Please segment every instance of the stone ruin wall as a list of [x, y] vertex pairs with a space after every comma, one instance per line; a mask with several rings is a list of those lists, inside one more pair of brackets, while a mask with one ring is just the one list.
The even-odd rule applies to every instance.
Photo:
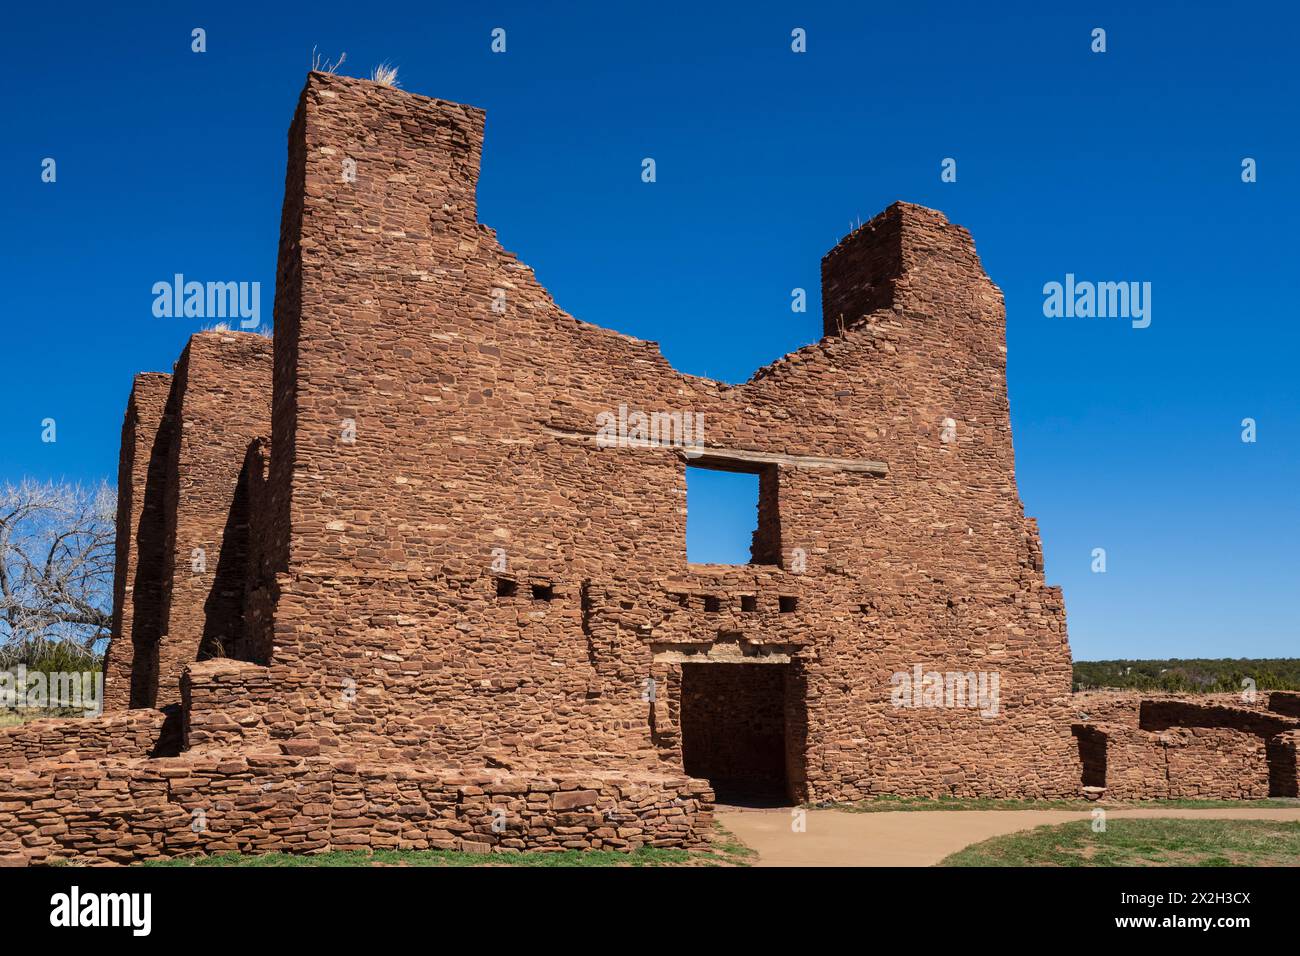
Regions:
[[119, 468], [113, 616], [104, 667], [104, 707], [106, 711], [124, 710], [140, 699], [140, 687], [153, 684], [147, 666], [135, 667], [135, 650], [137, 639], [141, 648], [156, 646], [161, 632], [165, 516], [163, 497], [172, 428], [167, 406], [173, 377], [165, 373], [141, 373], [135, 377], [123, 424]]
[[487, 771], [468, 773], [262, 753], [215, 756], [190, 755], [158, 760], [43, 762], [29, 769], [0, 772], [0, 864], [38, 864], [72, 860], [90, 865], [199, 854], [433, 849], [489, 852], [698, 847], [707, 841], [712, 823], [712, 796], [702, 780], [609, 772], [586, 775], [518, 775]]
[[1300, 796], [1295, 752], [1300, 741], [1300, 694], [1280, 691], [1258, 693], [1252, 701], [1236, 694], [1185, 695], [1095, 691], [1075, 695], [1076, 722], [1072, 727], [1078, 743], [1082, 782], [1086, 788], [1103, 788], [1107, 799], [1256, 799]]
[[139, 708], [94, 718], [54, 718], [40, 719], [5, 728], [0, 734], [0, 771], [28, 768], [55, 762], [74, 762], [107, 758], [145, 758], [176, 751], [180, 742], [172, 738], [167, 715], [162, 711], [150, 708]]
[[193, 335], [171, 375], [145, 373], [136, 377], [123, 427], [113, 625], [105, 667], [105, 711], [135, 707], [164, 707], [179, 703], [182, 671], [192, 661], [243, 652], [249, 642], [244, 624], [250, 550], [257, 544], [251, 532], [252, 483], [261, 481], [259, 455], [270, 431], [271, 341], [257, 334], [212, 331]]
[[[745, 729], [784, 765], [791, 799], [848, 801], [877, 794], [1039, 797], [1077, 794], [1085, 743], [1071, 738], [1070, 660], [1060, 590], [1044, 586], [1041, 541], [1016, 492], [1005, 377], [1005, 316], [1001, 294], [983, 272], [969, 234], [932, 210], [898, 203], [846, 237], [822, 262], [824, 337], [733, 386], [675, 372], [653, 345], [569, 317], [475, 215], [475, 193], [485, 118], [480, 110], [333, 76], [311, 74], [290, 130], [273, 339], [228, 331], [195, 335], [172, 376], [138, 376], [124, 426], [117, 613], [107, 667], [110, 709], [167, 707], [101, 718], [101, 726], [125, 728], [116, 749], [95, 732], [40, 731], [58, 761], [34, 764], [29, 735], [0, 768], [0, 854], [118, 858], [216, 849], [352, 847], [362, 826], [382, 845], [437, 845], [445, 823], [459, 841], [500, 847], [697, 845], [708, 837], [708, 782], [684, 777], [683, 723], [708, 714], [710, 693], [746, 668], [780, 667], [782, 700]], [[749, 566], [687, 565], [685, 549], [686, 463], [760, 473], [760, 516]], [[268, 804], [263, 824], [237, 814], [197, 844], [171, 824], [146, 834], [147, 809], [186, 810], [197, 786], [236, 803], [263, 771], [308, 780], [336, 797]], [[596, 448], [596, 416], [624, 407], [704, 415], [704, 457], [687, 459], [678, 448]], [[999, 711], [892, 706], [892, 675], [922, 671], [998, 673]], [[561, 817], [551, 784], [561, 777], [641, 781], [639, 833]], [[531, 815], [521, 844], [488, 834], [460, 808], [482, 775], [505, 781]], [[109, 790], [141, 795], [111, 825], [79, 803], [74, 822], [51, 834], [61, 776], [98, 773]], [[356, 777], [383, 769], [393, 786], [419, 789], [431, 815], [411, 827], [357, 803]], [[607, 785], [586, 787], [614, 806], [631, 798]], [[770, 741], [777, 718], [785, 721], [785, 755]], [[206, 570], [191, 573], [193, 548], [205, 548]]]
[[297, 674], [225, 658], [189, 664], [182, 675], [182, 724], [169, 709], [137, 708], [96, 718], [40, 720], [0, 730], [0, 866], [55, 862], [120, 863], [200, 853], [313, 852], [391, 849], [513, 852], [575, 849], [700, 848], [711, 838], [713, 796], [707, 782], [680, 774], [597, 771], [587, 774], [552, 772], [517, 774], [491, 768], [457, 771], [382, 760], [368, 761], [322, 756], [315, 742], [288, 738], [305, 713], [291, 698]]
[[177, 365], [173, 381], [173, 397], [177, 411], [175, 436], [171, 445], [165, 496], [166, 505], [163, 634], [157, 650], [155, 707], [179, 702], [181, 673], [186, 663], [227, 654], [244, 641], [244, 611], [250, 523], [247, 481], [242, 480], [250, 445], [269, 432], [272, 343], [260, 335], [217, 331], [194, 335]]
[[[1069, 663], [1060, 592], [1043, 586], [1040, 544], [1015, 491], [1005, 380], [1003, 300], [981, 270], [968, 233], [929, 210], [898, 204], [849, 237], [824, 262], [827, 314], [845, 315], [844, 330], [731, 386], [675, 372], [656, 347], [570, 318], [474, 215], [483, 113], [333, 76], [312, 75], [290, 134], [287, 198], [278, 274], [288, 290], [277, 297], [276, 374], [269, 498], [276, 543], [275, 661], [320, 676], [321, 712], [313, 733], [328, 751], [362, 754], [401, 739], [413, 755], [458, 766], [681, 766], [673, 646], [711, 647], [722, 633], [790, 655], [806, 689], [808, 735], [802, 796], [840, 800], [877, 792], [1048, 795], [1070, 790]], [[783, 462], [768, 469], [779, 505], [779, 564], [732, 569], [688, 567], [685, 560], [685, 461], [671, 449], [593, 449], [596, 415], [625, 405], [645, 410], [702, 412], [711, 454], [727, 465], [731, 451], [886, 462], [885, 476]], [[893, 711], [889, 677], [918, 663], [937, 670], [1000, 670], [1002, 719], [942, 710]], [[663, 690], [653, 708], [641, 698], [647, 675]], [[807, 553], [807, 573], [787, 571], [795, 547]], [[740, 594], [756, 594], [756, 616], [741, 619]], [[956, 442], [939, 440], [946, 417], [957, 419]], [[492, 573], [493, 549], [505, 549], [507, 573]], [[516, 595], [498, 597], [498, 576], [517, 582]], [[798, 596], [799, 610], [782, 615], [778, 597]], [[355, 442], [340, 441], [344, 421], [355, 422]], [[344, 159], [356, 162], [355, 182], [341, 175]], [[690, 602], [720, 597], [718, 613]]]

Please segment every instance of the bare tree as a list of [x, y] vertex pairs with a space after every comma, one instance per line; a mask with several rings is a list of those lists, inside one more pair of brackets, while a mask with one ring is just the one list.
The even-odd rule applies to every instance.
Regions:
[[18, 484], [6, 483], [0, 490], [0, 651], [12, 652], [56, 641], [71, 642], [88, 652], [97, 652], [110, 633], [115, 549], [116, 492], [105, 482], [90, 488], [63, 483], [42, 483], [27, 479]]

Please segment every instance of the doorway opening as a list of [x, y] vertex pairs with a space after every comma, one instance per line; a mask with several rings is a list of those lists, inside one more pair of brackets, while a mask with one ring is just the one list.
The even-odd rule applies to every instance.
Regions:
[[719, 803], [773, 807], [789, 803], [793, 798], [791, 762], [798, 759], [797, 746], [792, 746], [788, 729], [799, 722], [790, 713], [794, 689], [789, 664], [703, 663], [682, 665], [681, 702], [681, 727], [684, 769], [689, 775], [710, 780]]

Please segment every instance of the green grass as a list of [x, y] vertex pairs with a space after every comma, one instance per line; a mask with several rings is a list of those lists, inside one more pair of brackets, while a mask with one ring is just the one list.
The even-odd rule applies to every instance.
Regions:
[[747, 866], [758, 857], [757, 852], [739, 841], [734, 835], [719, 824], [714, 824], [714, 832], [713, 853], [719, 855], [728, 865]]
[[652, 867], [675, 866], [747, 866], [756, 854], [723, 828], [716, 826], [713, 846], [709, 850], [691, 851], [676, 849], [645, 848], [629, 853], [601, 850], [569, 850], [554, 852], [476, 853], [442, 850], [412, 850], [342, 851], [308, 855], [277, 853], [249, 856], [232, 853], [148, 861], [138, 864], [145, 867], [366, 867], [374, 866], [451, 867], [511, 866], [520, 867]]
[[437, 850], [395, 850], [331, 852], [309, 855], [278, 853], [250, 856], [231, 853], [199, 857], [188, 857], [142, 862], [143, 867], [357, 867], [380, 866], [440, 867], [509, 866], [542, 867], [664, 866], [683, 865], [690, 860], [690, 852], [681, 850], [645, 848], [631, 853], [598, 850], [586, 851], [534, 852], [484, 854]]
[[6, 709], [0, 710], [0, 728], [16, 726], [32, 721], [53, 718], [84, 718], [90, 716], [86, 710], [75, 708], [48, 708], [46, 709], [22, 709], [16, 710]]
[[1245, 800], [1185, 799], [1143, 801], [1124, 801], [1112, 800], [1090, 801], [1082, 798], [1025, 800], [989, 798], [925, 797], [902, 797], [882, 795], [873, 799], [851, 803], [816, 804], [815, 809], [833, 809], [848, 812], [864, 812], [954, 810], [1087, 810], [1099, 807], [1107, 809], [1137, 808], [1160, 809], [1185, 809], [1258, 808], [1293, 809], [1300, 808], [1300, 800], [1292, 798]]
[[939, 866], [1131, 866], [1196, 866], [1219, 867], [1260, 866], [1300, 866], [1300, 821], [1200, 819], [1111, 819], [1104, 833], [1093, 832], [1091, 821], [1076, 821], [993, 838], [966, 848], [944, 859]]

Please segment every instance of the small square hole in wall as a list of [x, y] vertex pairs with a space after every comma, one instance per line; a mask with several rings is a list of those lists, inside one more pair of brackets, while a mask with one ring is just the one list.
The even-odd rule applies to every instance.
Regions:
[[741, 600], [741, 608], [742, 612], [749, 613], [757, 612], [757, 599], [756, 595], [742, 595]]
[[779, 609], [781, 613], [792, 613], [798, 610], [799, 598], [795, 596], [779, 596]]
[[551, 601], [554, 597], [554, 586], [549, 584], [544, 585], [538, 584], [531, 585], [531, 592], [533, 600]]
[[517, 582], [499, 577], [496, 581], [496, 593], [498, 597], [513, 597], [517, 595], [518, 587]]
[[721, 599], [716, 596], [706, 596], [704, 599], [704, 611], [711, 613], [716, 613], [721, 611]]

